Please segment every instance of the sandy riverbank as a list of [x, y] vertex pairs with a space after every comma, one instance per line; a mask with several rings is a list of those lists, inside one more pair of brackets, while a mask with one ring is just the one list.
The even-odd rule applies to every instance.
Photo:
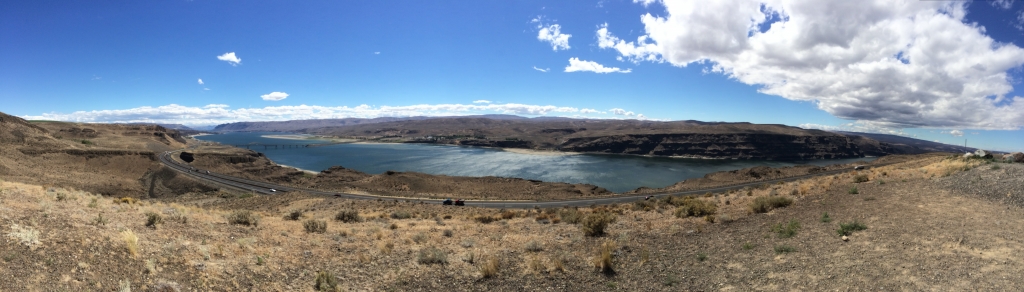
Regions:
[[576, 152], [564, 152], [552, 150], [536, 150], [532, 149], [510, 148], [499, 148], [502, 150], [508, 152], [520, 154], [534, 155], [551, 156], [557, 156], [578, 155], [582, 153]]

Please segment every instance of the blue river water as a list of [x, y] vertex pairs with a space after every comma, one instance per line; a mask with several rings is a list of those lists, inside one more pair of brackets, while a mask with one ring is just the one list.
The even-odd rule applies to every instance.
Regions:
[[[860, 161], [870, 161], [876, 158], [787, 161], [763, 160], [716, 160], [593, 154], [565, 155], [545, 155], [514, 153], [490, 148], [416, 144], [402, 144], [383, 143], [379, 144], [339, 144], [319, 147], [266, 149], [262, 146], [251, 146], [252, 150], [264, 153], [267, 157], [276, 163], [313, 171], [320, 171], [336, 165], [372, 174], [378, 174], [390, 170], [402, 172], [417, 172], [440, 175], [481, 177], [485, 176], [512, 177], [557, 182], [594, 184], [614, 192], [623, 192], [645, 186], [655, 188], [664, 187], [685, 179], [702, 177], [707, 173], [740, 169], [760, 165], [778, 167], [807, 164], [819, 166]], [[201, 140], [233, 145], [258, 144], [292, 145], [322, 143], [326, 141], [267, 138], [263, 135], [281, 135], [281, 133], [228, 133], [195, 137]]]

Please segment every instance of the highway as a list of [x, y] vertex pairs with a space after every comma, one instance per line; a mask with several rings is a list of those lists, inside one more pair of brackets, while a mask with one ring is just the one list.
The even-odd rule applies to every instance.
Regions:
[[[779, 179], [769, 180], [738, 184], [720, 187], [689, 191], [635, 195], [626, 195], [610, 197], [590, 198], [556, 201], [515, 201], [467, 200], [466, 206], [493, 208], [547, 208], [556, 207], [601, 205], [621, 203], [629, 203], [642, 200], [647, 196], [658, 197], [667, 196], [698, 195], [710, 192], [716, 193], [773, 183], [794, 181], [817, 176], [832, 175], [850, 171], [854, 169], [842, 169]], [[345, 198], [350, 199], [373, 200], [381, 199], [390, 200], [407, 200], [411, 202], [418, 202], [440, 204], [442, 200], [436, 199], [402, 198], [383, 196], [362, 195], [340, 192], [331, 192], [286, 186], [265, 182], [251, 180], [210, 172], [208, 175], [206, 170], [196, 170], [192, 167], [174, 160], [171, 155], [179, 151], [163, 152], [159, 157], [160, 162], [174, 170], [196, 179], [237, 189], [268, 195], [276, 194], [272, 189], [278, 192], [301, 191], [309, 194]]]

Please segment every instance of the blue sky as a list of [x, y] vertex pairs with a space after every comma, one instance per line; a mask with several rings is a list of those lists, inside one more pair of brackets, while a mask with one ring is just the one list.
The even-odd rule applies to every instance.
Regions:
[[1010, 1], [964, 2], [910, 1], [906, 3], [790, 0], [696, 2], [692, 1], [472, 1], [450, 2], [408, 1], [5, 1], [0, 7], [0, 111], [28, 118], [90, 122], [162, 122], [200, 126], [236, 121], [385, 116], [491, 114], [770, 123], [814, 128], [903, 134], [933, 141], [1002, 150], [1024, 150], [1024, 101], [1020, 83], [1024, 52], [1024, 4]]

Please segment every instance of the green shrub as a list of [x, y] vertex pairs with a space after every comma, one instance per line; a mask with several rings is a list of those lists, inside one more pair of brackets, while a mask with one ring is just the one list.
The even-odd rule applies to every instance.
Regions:
[[791, 220], [787, 223], [778, 223], [772, 227], [772, 232], [776, 232], [779, 238], [789, 238], [795, 236], [795, 235], [800, 227], [800, 223], [795, 220]]
[[298, 210], [295, 210], [290, 212], [286, 215], [284, 217], [285, 220], [290, 220], [295, 221], [300, 220], [303, 214], [302, 211]]
[[241, 211], [236, 211], [228, 216], [226, 217], [230, 224], [233, 224], [251, 226], [258, 226], [259, 216], [250, 211], [246, 210]]
[[570, 209], [566, 208], [568, 209], [563, 209], [558, 212], [560, 218], [563, 221], [570, 224], [579, 224], [583, 217], [583, 213], [576, 209]]
[[349, 223], [362, 222], [363, 219], [356, 210], [348, 209], [350, 210], [342, 210], [338, 212], [335, 216], [335, 220], [344, 222], [345, 223]]
[[856, 175], [854, 178], [854, 183], [859, 183], [868, 182], [869, 180], [868, 176], [866, 174], [862, 174], [860, 175]]
[[698, 253], [697, 256], [697, 260], [701, 262], [705, 261], [708, 258], [707, 254], [703, 253]]
[[155, 226], [162, 223], [162, 215], [161, 217], [158, 213], [152, 212], [147, 212], [146, 214], [145, 212], [146, 218], [146, 222], [145, 226], [155, 228], [157, 227]]
[[427, 235], [424, 233], [420, 232], [412, 236], [412, 238], [411, 238], [415, 243], [420, 244], [424, 242], [428, 239]]
[[821, 222], [826, 223], [831, 222], [832, 220], [827, 212], [824, 212], [820, 220]]
[[759, 197], [754, 200], [750, 205], [751, 211], [758, 213], [765, 213], [774, 209], [786, 207], [792, 204], [794, 200], [779, 196], [769, 196], [767, 197]]
[[780, 245], [774, 247], [774, 251], [777, 253], [786, 253], [795, 252], [796, 250], [795, 248], [787, 245]]
[[680, 203], [679, 207], [675, 212], [675, 217], [683, 218], [693, 216], [704, 216], [713, 215], [717, 210], [717, 205], [713, 202], [696, 199], [692, 197], [687, 197], [679, 201]]
[[303, 222], [303, 227], [307, 233], [319, 233], [321, 234], [326, 232], [327, 228], [327, 222], [320, 220], [310, 219]]
[[590, 236], [601, 236], [605, 234], [605, 228], [616, 220], [615, 216], [608, 212], [598, 212], [586, 215], [582, 221], [582, 229], [585, 235]]
[[429, 247], [420, 250], [417, 258], [417, 262], [421, 264], [447, 264], [447, 256], [445, 252], [437, 248], [433, 247]]
[[749, 250], [753, 249], [754, 245], [748, 242], [742, 245], [742, 248], [745, 250]]
[[840, 227], [837, 231], [838, 235], [844, 236], [849, 235], [856, 231], [866, 230], [867, 226], [857, 221], [846, 223], [839, 223]]
[[406, 211], [396, 211], [392, 213], [391, 212], [390, 217], [393, 219], [408, 219], [412, 217], [412, 214]]
[[859, 191], [856, 186], [852, 187], [848, 192], [850, 194], [859, 194]]
[[495, 221], [500, 220], [496, 218], [491, 216], [486, 215], [482, 215], [474, 218], [474, 220], [480, 223], [484, 224], [488, 224]]
[[316, 273], [314, 289], [318, 291], [337, 291], [337, 285], [338, 285], [336, 277], [330, 272], [326, 271], [319, 271]]
[[535, 240], [531, 240], [525, 245], [525, 249], [530, 252], [536, 252], [543, 251], [543, 247], [539, 242]]

